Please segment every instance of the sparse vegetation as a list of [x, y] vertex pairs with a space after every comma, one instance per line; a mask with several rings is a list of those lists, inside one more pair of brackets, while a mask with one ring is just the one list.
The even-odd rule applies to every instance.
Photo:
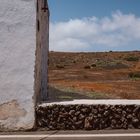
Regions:
[[56, 67], [56, 68], [60, 69], [64, 69], [65, 67], [65, 66], [61, 64], [57, 64]]
[[96, 92], [94, 91], [95, 92], [91, 91], [93, 92], [88, 92], [86, 93], [90, 98], [95, 99], [108, 99], [109, 97], [103, 93]]
[[97, 66], [94, 62], [92, 65], [91, 63], [91, 67], [96, 67]]
[[83, 98], [81, 99], [106, 99], [110, 98], [105, 94], [100, 92], [93, 91], [89, 92], [90, 91], [79, 90], [75, 88], [71, 87], [65, 87], [57, 86], [53, 87], [49, 86], [49, 91], [51, 99], [56, 100], [68, 100], [79, 99]]
[[86, 65], [85, 67], [84, 65], [84, 69], [91, 69], [91, 66], [90, 65]]
[[69, 100], [73, 99], [73, 97], [66, 95], [61, 95], [63, 96], [58, 96], [58, 99]]
[[126, 59], [124, 60], [129, 61], [139, 61], [139, 57], [135, 56], [128, 56], [124, 58]]
[[130, 78], [135, 79], [140, 79], [140, 72], [130, 72], [129, 75]]
[[49, 82], [53, 87], [58, 85], [58, 88], [52, 89], [50, 96], [51, 95], [57, 96], [57, 99], [61, 100], [86, 99], [97, 99], [102, 98], [107, 99], [105, 98], [112, 99], [140, 99], [140, 64], [138, 60], [140, 60], [140, 52], [112, 52], [114, 53], [109, 52], [83, 53], [78, 53], [50, 52], [49, 78]]
[[108, 60], [101, 60], [96, 62], [96, 66], [99, 67], [107, 69], [115, 69], [128, 68], [128, 66], [120, 61], [112, 60], [108, 61], [110, 60], [106, 61]]

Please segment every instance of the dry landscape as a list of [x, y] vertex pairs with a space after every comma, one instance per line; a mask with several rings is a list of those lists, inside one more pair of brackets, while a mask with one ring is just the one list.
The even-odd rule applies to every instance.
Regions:
[[50, 100], [62, 100], [85, 99], [140, 99], [140, 51], [126, 52], [115, 52], [109, 51], [111, 52], [104, 52], [82, 53], [84, 52], [78, 53], [74, 53], [54, 52], [50, 52], [49, 57], [49, 92]]

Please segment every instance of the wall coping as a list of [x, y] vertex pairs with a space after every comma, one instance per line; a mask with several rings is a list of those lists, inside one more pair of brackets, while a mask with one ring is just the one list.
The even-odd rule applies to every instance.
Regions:
[[88, 105], [94, 105], [98, 104], [105, 105], [140, 105], [140, 100], [123, 100], [125, 99], [119, 100], [121, 99], [117, 100], [116, 99], [114, 100], [109, 100], [111, 99], [107, 100], [85, 100], [81, 99], [81, 100], [64, 101], [56, 102], [48, 102], [40, 104], [39, 106], [46, 107], [44, 106], [57, 105], [77, 105], [81, 104]]

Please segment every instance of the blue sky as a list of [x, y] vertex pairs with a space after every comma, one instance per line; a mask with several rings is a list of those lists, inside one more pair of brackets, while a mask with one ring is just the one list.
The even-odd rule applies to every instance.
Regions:
[[51, 25], [50, 26], [50, 50], [59, 51], [107, 51], [111, 50], [118, 51], [140, 50], [140, 9], [140, 0], [49, 0], [50, 16]]

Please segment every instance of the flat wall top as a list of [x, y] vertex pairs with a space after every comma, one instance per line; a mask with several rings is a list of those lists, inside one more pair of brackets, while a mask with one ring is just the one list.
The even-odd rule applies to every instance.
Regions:
[[42, 103], [42, 104], [38, 106], [48, 106], [56, 104], [57, 105], [74, 105], [78, 104], [93, 105], [91, 104], [96, 105], [96, 104], [107, 105], [136, 105], [134, 104], [139, 105], [140, 105], [140, 100], [74, 100], [70, 101], [66, 101], [56, 102], [48, 103], [50, 102], [46, 103]]

